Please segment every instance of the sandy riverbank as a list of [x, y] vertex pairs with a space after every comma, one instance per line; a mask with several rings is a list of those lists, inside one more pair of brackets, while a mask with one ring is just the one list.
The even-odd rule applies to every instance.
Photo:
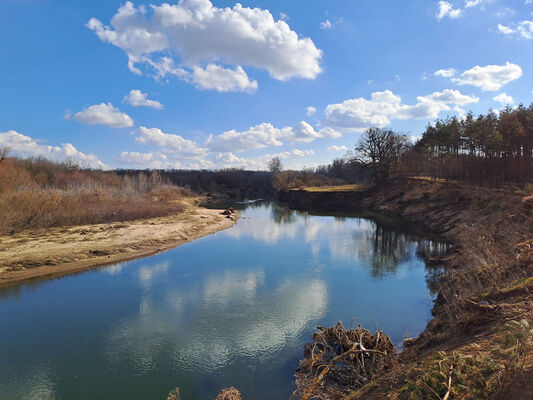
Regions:
[[184, 203], [184, 211], [176, 215], [165, 217], [132, 221], [124, 223], [111, 223], [33, 230], [6, 236], [0, 236], [0, 286], [5, 286], [36, 278], [55, 277], [81, 271], [85, 269], [101, 266], [147, 256], [164, 251], [199, 238], [233, 226], [237, 222], [235, 217], [229, 218], [221, 214], [222, 210], [213, 210], [196, 206], [197, 199], [186, 199]]

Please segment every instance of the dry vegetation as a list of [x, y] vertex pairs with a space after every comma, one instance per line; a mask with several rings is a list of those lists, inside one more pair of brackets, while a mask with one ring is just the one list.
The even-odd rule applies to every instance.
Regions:
[[278, 191], [283, 191], [308, 187], [322, 187], [336, 185], [340, 185], [344, 183], [344, 181], [340, 179], [331, 178], [321, 173], [311, 169], [305, 170], [300, 171], [288, 170], [275, 173], [273, 177], [273, 186]]
[[175, 201], [189, 194], [187, 190], [165, 183], [156, 170], [148, 174], [141, 172], [133, 176], [121, 176], [112, 172], [84, 170], [69, 162], [56, 163], [41, 159], [26, 159], [6, 158], [0, 165], [0, 234], [11, 234], [29, 229], [123, 221], [164, 216], [180, 212], [182, 208]]
[[292, 396], [295, 400], [299, 399], [304, 400], [315, 399], [325, 400], [342, 397], [351, 391], [362, 387], [371, 382], [377, 377], [397, 366], [397, 356], [395, 347], [388, 336], [381, 331], [377, 331], [374, 335], [360, 326], [356, 329], [347, 330], [340, 322], [334, 327], [326, 328], [318, 326], [318, 330], [313, 336], [313, 341], [306, 346], [304, 359], [300, 363], [296, 376], [296, 389]]
[[[433, 311], [434, 318], [419, 338], [404, 342], [405, 349], [398, 360], [400, 367], [386, 373], [347, 396], [349, 400], [362, 399], [420, 400], [425, 399], [530, 399], [533, 392], [533, 248], [533, 197], [529, 193], [528, 185], [521, 191], [483, 188], [449, 182], [437, 182], [427, 179], [391, 179], [365, 193], [330, 193], [327, 200], [321, 192], [303, 191], [292, 191], [286, 194], [295, 201], [299, 198], [311, 207], [343, 205], [346, 201], [354, 208], [368, 208], [380, 213], [405, 217], [441, 235], [454, 246], [439, 262], [446, 264], [446, 271], [440, 283], [439, 293]], [[320, 392], [313, 398], [320, 399]]]

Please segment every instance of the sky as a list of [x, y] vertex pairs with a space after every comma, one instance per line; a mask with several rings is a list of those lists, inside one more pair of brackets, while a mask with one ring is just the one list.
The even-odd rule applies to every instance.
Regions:
[[0, 0], [0, 146], [8, 146], [17, 157], [40, 156], [59, 161], [70, 159], [87, 168], [117, 168], [208, 169], [229, 168], [264, 169], [267, 161], [278, 155], [286, 168], [313, 167], [330, 162], [354, 148], [363, 131], [372, 126], [391, 128], [417, 139], [430, 121], [471, 111], [475, 114], [533, 102], [533, 0], [348, 0], [244, 0], [240, 2], [208, 0], [128, 1]]

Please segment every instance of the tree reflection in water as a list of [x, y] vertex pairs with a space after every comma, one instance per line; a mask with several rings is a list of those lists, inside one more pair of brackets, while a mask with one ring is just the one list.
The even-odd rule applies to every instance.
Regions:
[[[368, 218], [372, 220], [373, 229], [371, 234], [366, 234], [366, 245], [362, 244], [359, 232], [354, 232], [352, 236], [354, 253], [359, 257], [368, 261], [371, 266], [370, 274], [372, 278], [379, 279], [395, 274], [401, 264], [408, 262], [413, 255], [425, 261], [426, 269], [426, 279], [428, 287], [433, 296], [437, 293], [444, 270], [443, 265], [437, 261], [447, 252], [451, 245], [436, 238], [428, 239], [429, 235], [418, 227], [414, 227], [406, 221], [372, 214], [356, 215], [344, 213], [334, 213], [335, 222], [344, 223], [347, 218]], [[271, 206], [272, 217], [276, 224], [291, 224], [296, 222], [296, 216], [305, 219], [309, 218], [310, 213], [294, 210], [282, 204], [274, 203]]]
[[[437, 261], [441, 257], [448, 251], [451, 245], [439, 240], [425, 238], [418, 234], [409, 232], [404, 223], [400, 225], [396, 222], [382, 224], [375, 222], [375, 228], [372, 234], [367, 235], [367, 241], [372, 245], [367, 248], [371, 250], [371, 254], [359, 254], [363, 257], [371, 261], [372, 270], [370, 275], [374, 278], [379, 279], [391, 274], [395, 273], [400, 265], [408, 261], [414, 251], [416, 256], [425, 261], [426, 271], [426, 280], [431, 293], [435, 295], [438, 290], [440, 281], [444, 271], [443, 265]], [[364, 252], [366, 248], [360, 247]]]

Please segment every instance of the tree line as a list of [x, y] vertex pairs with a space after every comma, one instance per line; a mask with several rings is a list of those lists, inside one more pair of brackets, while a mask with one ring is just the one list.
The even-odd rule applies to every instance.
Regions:
[[438, 120], [427, 126], [425, 131], [416, 143], [412, 143], [406, 135], [387, 129], [371, 128], [366, 131], [357, 145], [351, 158], [370, 171], [375, 181], [381, 181], [393, 174], [419, 174], [438, 179], [465, 181], [477, 184], [496, 186], [512, 183], [518, 184], [530, 181], [533, 177], [533, 103], [528, 107], [521, 105], [515, 108], [508, 107], [497, 113], [492, 110], [476, 117], [470, 112], [462, 118], [452, 117]]

